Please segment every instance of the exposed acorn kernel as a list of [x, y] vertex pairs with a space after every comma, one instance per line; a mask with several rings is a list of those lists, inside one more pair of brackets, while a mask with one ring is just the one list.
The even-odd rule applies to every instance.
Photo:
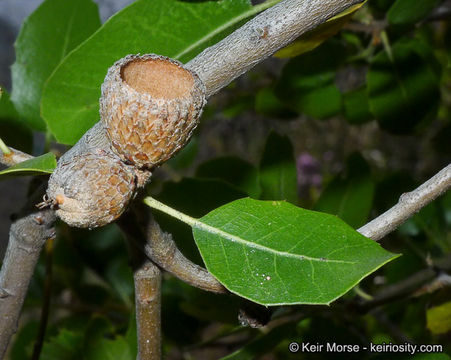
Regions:
[[188, 142], [201, 114], [205, 101], [205, 87], [196, 74], [186, 68], [180, 62], [158, 55], [148, 54], [146, 55], [129, 55], [117, 62], [109, 69], [102, 87], [102, 96], [100, 100], [100, 114], [113, 148], [123, 161], [133, 164], [138, 167], [150, 169], [161, 164], [169, 159]]
[[124, 212], [135, 191], [136, 186], [135, 182], [136, 174], [134, 168], [125, 164], [114, 156], [96, 152], [72, 156], [67, 159], [61, 158], [56, 169], [50, 177], [47, 192], [47, 203], [55, 207], [56, 215], [71, 226], [86, 228], [92, 228], [105, 225], [113, 221]]

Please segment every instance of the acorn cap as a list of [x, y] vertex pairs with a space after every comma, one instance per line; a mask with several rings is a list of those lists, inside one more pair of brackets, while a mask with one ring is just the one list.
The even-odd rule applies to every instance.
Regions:
[[116, 219], [125, 211], [126, 207], [133, 195], [136, 186], [135, 181], [135, 173], [132, 167], [125, 164], [118, 158], [98, 152], [74, 156], [67, 160], [61, 158], [56, 169], [50, 177], [47, 192], [47, 203], [55, 208], [58, 217], [71, 226], [85, 228], [92, 228], [105, 225]]
[[195, 73], [185, 68], [181, 62], [162, 56], [152, 54], [140, 55], [129, 55], [118, 61], [109, 69], [102, 87], [102, 95], [100, 101], [100, 114], [113, 148], [123, 160], [140, 168], [151, 168], [159, 165], [169, 159], [188, 142], [197, 124], [203, 108], [206, 102], [205, 95], [205, 86]]

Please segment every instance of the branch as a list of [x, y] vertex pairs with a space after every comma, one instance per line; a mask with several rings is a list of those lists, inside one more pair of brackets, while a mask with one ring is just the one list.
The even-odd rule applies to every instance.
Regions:
[[8, 166], [12, 166], [24, 161], [33, 158], [33, 156], [15, 149], [9, 147], [9, 152], [7, 153], [0, 151], [0, 164], [2, 164]]
[[136, 316], [138, 340], [138, 353], [137, 360], [157, 360], [161, 359], [161, 272], [158, 267], [147, 260], [138, 271], [134, 273], [135, 291]]
[[416, 189], [410, 192], [402, 194], [397, 204], [387, 211], [357, 230], [363, 235], [376, 241], [379, 240], [394, 230], [421, 209], [442, 194], [451, 187], [451, 163], [430, 179], [421, 185]]
[[41, 250], [45, 242], [49, 238], [53, 238], [55, 234], [53, 226], [55, 219], [54, 211], [50, 210], [34, 213], [17, 221], [11, 226], [9, 243], [0, 274], [0, 320], [0, 360], [4, 357], [7, 347], [12, 336], [17, 330], [19, 316], [33, 272]]
[[192, 60], [185, 66], [197, 73], [206, 86], [206, 96], [208, 97], [216, 93], [236, 78], [246, 72], [260, 62], [287, 45], [303, 34], [313, 29], [327, 20], [355, 4], [364, 2], [360, 0], [284, 0], [258, 15], [218, 43], [206, 49]]
[[205, 269], [195, 264], [188, 259], [180, 252], [170, 234], [163, 232], [156, 221], [151, 217], [147, 225], [146, 232], [147, 243], [145, 246], [145, 252], [148, 257], [162, 268], [185, 282], [191, 285], [210, 292], [219, 293], [228, 293], [228, 290], [222, 285]]
[[132, 247], [130, 251], [135, 252], [134, 258], [138, 258], [139, 252], [146, 255], [148, 258], [162, 269], [170, 273], [186, 283], [204, 290], [216, 293], [229, 293], [207, 270], [195, 264], [188, 259], [180, 252], [170, 234], [163, 232], [147, 208], [137, 201], [129, 212], [123, 215], [119, 220], [118, 224], [127, 238]]

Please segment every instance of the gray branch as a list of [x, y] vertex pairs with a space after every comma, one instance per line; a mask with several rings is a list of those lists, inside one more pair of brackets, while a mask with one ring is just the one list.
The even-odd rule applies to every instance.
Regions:
[[186, 64], [188, 68], [196, 72], [205, 84], [207, 97], [214, 94], [254, 66], [290, 43], [303, 34], [313, 29], [335, 15], [355, 4], [362, 3], [364, 0], [284, 0], [263, 12], [245, 24], [220, 42], [206, 49], [192, 60]]
[[410, 192], [402, 194], [397, 204], [370, 222], [356, 230], [367, 237], [377, 241], [393, 231], [413, 215], [446, 191], [451, 187], [451, 164], [450, 164], [416, 189]]
[[54, 236], [53, 224], [55, 220], [55, 215], [53, 210], [47, 210], [32, 214], [17, 221], [11, 226], [9, 242], [0, 274], [0, 360], [4, 357], [7, 347], [12, 336], [17, 330], [18, 319], [27, 291], [32, 276], [42, 248], [46, 240]]

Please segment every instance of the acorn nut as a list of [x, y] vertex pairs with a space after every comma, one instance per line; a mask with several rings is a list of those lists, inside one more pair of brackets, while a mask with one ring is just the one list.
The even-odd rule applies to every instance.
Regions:
[[166, 57], [152, 54], [140, 55], [129, 55], [118, 61], [109, 69], [102, 87], [102, 96], [100, 100], [100, 114], [115, 152], [126, 162], [132, 164], [137, 167], [150, 169], [161, 164], [169, 159], [188, 142], [201, 114], [202, 109], [206, 102], [205, 95], [205, 86], [195, 73], [187, 69], [179, 62]]
[[92, 228], [106, 225], [120, 216], [125, 210], [135, 191], [135, 173], [132, 167], [125, 164], [117, 158], [110, 155], [97, 152], [73, 156], [66, 160], [61, 158], [55, 171], [50, 176], [45, 203], [55, 208], [57, 216], [69, 225], [84, 228]]

